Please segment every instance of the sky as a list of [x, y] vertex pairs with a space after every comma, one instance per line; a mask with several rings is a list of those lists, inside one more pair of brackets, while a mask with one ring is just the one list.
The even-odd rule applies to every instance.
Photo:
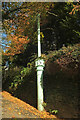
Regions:
[[[8, 45], [8, 43], [6, 39], [7, 35], [6, 33], [2, 33], [2, 48], [4, 52], [6, 51], [6, 47], [8, 47], [7, 43]], [[10, 44], [10, 41], [9, 42]]]

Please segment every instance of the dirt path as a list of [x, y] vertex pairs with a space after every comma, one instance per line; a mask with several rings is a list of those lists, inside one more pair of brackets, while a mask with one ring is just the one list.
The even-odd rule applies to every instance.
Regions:
[[47, 112], [41, 112], [39, 111], [35, 108], [26, 103], [15, 97], [11, 96], [11, 94], [5, 91], [3, 91], [2, 94], [2, 118], [57, 118], [53, 115], [49, 115], [49, 113]]

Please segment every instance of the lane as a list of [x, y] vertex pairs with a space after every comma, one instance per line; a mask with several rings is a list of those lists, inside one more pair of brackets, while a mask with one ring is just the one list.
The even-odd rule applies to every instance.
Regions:
[[49, 115], [49, 113], [44, 111], [45, 112], [41, 112], [39, 111], [35, 108], [26, 103], [15, 97], [11, 96], [11, 94], [5, 91], [3, 91], [2, 94], [2, 118], [57, 118], [53, 115]]
[[39, 116], [34, 115], [27, 110], [20, 106], [16, 103], [14, 103], [8, 100], [3, 97], [2, 100], [2, 118], [34, 118], [39, 117]]

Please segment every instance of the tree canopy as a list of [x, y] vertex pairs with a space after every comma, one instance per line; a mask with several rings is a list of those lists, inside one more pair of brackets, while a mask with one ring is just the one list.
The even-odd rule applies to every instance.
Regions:
[[[64, 3], [45, 2], [3, 2], [2, 5], [3, 31], [4, 29], [7, 35], [6, 39], [8, 42], [8, 44], [6, 48], [6, 52], [3, 54], [10, 57], [16, 55], [20, 55], [28, 57], [32, 54], [35, 53], [37, 53], [37, 16], [39, 12], [41, 16], [40, 26], [41, 24], [41, 42], [43, 43], [42, 46], [42, 51], [43, 53], [47, 53], [47, 51], [52, 50], [58, 49], [62, 47], [64, 45], [66, 46], [70, 44], [78, 43], [80, 38], [80, 20], [79, 9], [74, 8], [75, 6], [79, 6], [78, 3], [69, 3], [63, 2]], [[75, 14], [71, 14], [71, 10], [72, 12], [76, 9]]]

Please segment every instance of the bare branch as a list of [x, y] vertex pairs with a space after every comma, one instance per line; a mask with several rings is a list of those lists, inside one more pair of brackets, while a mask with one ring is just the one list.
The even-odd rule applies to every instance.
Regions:
[[59, 15], [54, 14], [56, 13], [52, 13], [48, 11], [47, 12], [47, 13], [57, 17]]

